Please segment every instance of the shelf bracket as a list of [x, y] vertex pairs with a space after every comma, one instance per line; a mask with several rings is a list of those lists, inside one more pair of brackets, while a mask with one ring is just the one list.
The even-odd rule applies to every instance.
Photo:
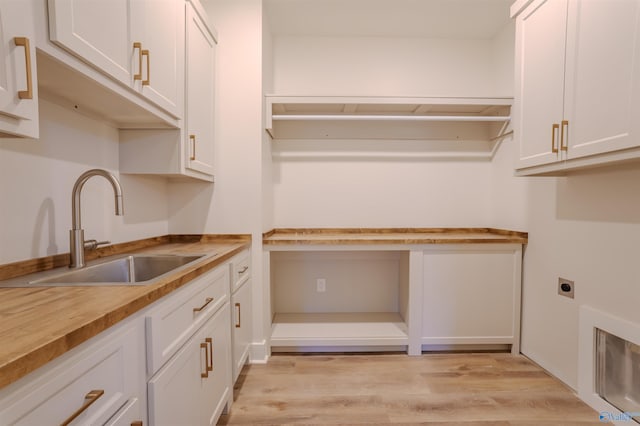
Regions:
[[490, 142], [495, 142], [491, 150], [490, 158], [493, 159], [500, 146], [502, 142], [505, 137], [513, 134], [513, 130], [504, 132], [511, 121], [505, 121], [501, 127], [500, 131], [499, 131], [498, 135], [490, 139]]
[[502, 125], [500, 130], [498, 133], [498, 135], [490, 139], [491, 142], [499, 140], [509, 135], [513, 134], [513, 130], [506, 132], [505, 131], [507, 127], [510, 123], [510, 119], [505, 121], [504, 121], [503, 125]]

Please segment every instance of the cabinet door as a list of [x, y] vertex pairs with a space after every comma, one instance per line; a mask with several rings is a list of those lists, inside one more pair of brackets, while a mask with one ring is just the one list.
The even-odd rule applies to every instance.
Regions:
[[438, 249], [425, 252], [423, 263], [423, 310], [422, 343], [438, 345], [461, 344], [516, 344], [519, 300], [518, 261], [521, 252], [508, 249]]
[[247, 360], [251, 340], [252, 318], [252, 308], [251, 279], [247, 279], [232, 297], [232, 314], [233, 318], [232, 323], [233, 349], [233, 383], [237, 380], [241, 370]]
[[148, 383], [149, 411], [149, 424], [166, 426], [215, 424], [225, 406], [230, 400], [231, 373], [230, 358], [230, 333], [229, 308], [228, 302], [196, 332], [184, 345]]
[[[145, 97], [177, 117], [182, 117], [182, 95], [184, 68], [184, 2], [179, 0], [132, 0], [131, 6], [132, 26], [132, 41], [141, 42], [142, 48], [146, 53], [140, 62], [136, 56], [136, 71], [141, 66], [141, 79], [133, 81], [136, 90], [141, 91]], [[139, 53], [136, 48], [135, 55]]]
[[142, 404], [138, 398], [133, 398], [124, 406], [111, 418], [106, 422], [104, 426], [133, 426], [137, 424], [144, 424], [142, 409]]
[[190, 3], [187, 1], [186, 40], [186, 129], [186, 168], [211, 175], [213, 174], [214, 151], [214, 101], [216, 41], [204, 22]]
[[39, 134], [38, 116], [37, 85], [34, 24], [32, 18], [31, 2], [19, 1], [0, 0], [0, 133], [6, 133], [12, 135], [37, 138]]
[[133, 45], [130, 40], [131, 26], [130, 4], [132, 0], [112, 0], [106, 1], [84, 0], [48, 0], [49, 10], [50, 40], [57, 44], [121, 82], [127, 85], [131, 85], [133, 81], [132, 67], [133, 51]]
[[207, 379], [200, 377], [206, 370], [206, 348], [201, 348], [199, 339], [193, 338], [186, 342], [182, 349], [148, 382], [148, 397], [149, 423], [156, 426], [195, 425], [200, 424], [200, 416], [201, 382]]
[[210, 338], [210, 343], [212, 362], [208, 378], [202, 382], [202, 392], [203, 400], [200, 408], [201, 416], [201, 425], [216, 425], [217, 421], [222, 413], [226, 404], [231, 402], [231, 346], [230, 315], [229, 306], [227, 303], [212, 319], [200, 335], [204, 338], [205, 342]]
[[639, 146], [638, 135], [633, 133], [633, 125], [639, 118], [633, 114], [633, 100], [640, 99], [640, 45], [638, 33], [640, 29], [639, 20], [640, 3], [636, 0], [591, 0], [591, 1], [570, 1], [568, 14], [565, 96], [565, 136], [568, 140], [568, 158], [575, 158]]
[[[516, 18], [516, 80], [514, 125], [520, 145], [518, 168], [522, 168], [556, 162], [559, 158], [559, 127], [563, 114], [563, 98], [567, 0], [536, 0]], [[558, 124], [558, 128], [554, 128], [553, 124]]]

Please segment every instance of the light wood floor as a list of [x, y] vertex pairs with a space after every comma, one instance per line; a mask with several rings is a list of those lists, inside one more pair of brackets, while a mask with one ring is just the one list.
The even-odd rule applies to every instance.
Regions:
[[570, 389], [522, 356], [483, 353], [479, 354], [429, 354], [414, 358], [403, 354], [331, 355], [273, 355], [267, 365], [253, 365], [245, 367], [235, 387], [235, 400], [230, 414], [221, 416], [220, 425], [258, 424], [284, 425], [291, 424], [403, 424], [520, 426], [601, 424], [597, 413], [578, 399]]

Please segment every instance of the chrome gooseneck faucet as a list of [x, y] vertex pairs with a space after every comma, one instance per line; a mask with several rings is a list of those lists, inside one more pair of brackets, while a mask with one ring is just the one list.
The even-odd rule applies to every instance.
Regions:
[[84, 231], [81, 227], [81, 206], [80, 199], [81, 191], [86, 181], [93, 176], [102, 176], [110, 182], [114, 190], [115, 204], [115, 215], [124, 215], [122, 188], [117, 178], [111, 173], [102, 169], [91, 169], [80, 175], [74, 185], [72, 192], [72, 228], [70, 232], [70, 268], [81, 268], [85, 266], [84, 248], [95, 249], [98, 245], [109, 244], [109, 241], [99, 242], [95, 240], [84, 241]]

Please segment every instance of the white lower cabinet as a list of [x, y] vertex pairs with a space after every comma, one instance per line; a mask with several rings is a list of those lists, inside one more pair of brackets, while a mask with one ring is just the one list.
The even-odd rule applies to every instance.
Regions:
[[205, 324], [149, 382], [148, 386], [149, 408], [149, 420], [152, 425], [188, 426], [193, 425], [210, 425], [216, 423], [226, 404], [230, 402], [231, 388], [229, 308], [227, 304], [210, 319]]
[[251, 279], [246, 279], [239, 288], [232, 296], [232, 315], [233, 321], [231, 325], [233, 340], [233, 381], [236, 381], [244, 365], [248, 359], [251, 340], [252, 308]]
[[0, 391], [0, 425], [35, 425], [56, 424], [89, 425], [127, 425], [145, 421], [144, 364], [144, 327], [140, 318], [104, 332], [49, 364]]
[[231, 314], [229, 306], [229, 264], [225, 263], [195, 280], [190, 284], [157, 304], [147, 312], [147, 322], [148, 372], [151, 377], [147, 386], [150, 425], [206, 425], [215, 424], [225, 408], [231, 405], [232, 374], [231, 347]]
[[521, 292], [522, 243], [465, 244], [430, 244], [400, 247], [391, 251], [388, 246], [367, 247], [359, 251], [347, 246], [321, 250], [281, 246], [271, 248], [268, 253], [273, 319], [270, 343], [272, 351], [389, 351], [406, 350], [410, 356], [433, 350], [510, 349], [515, 354], [519, 353]]
[[[234, 296], [241, 307], [248, 307], [242, 318], [250, 326], [250, 284], [246, 270], [230, 268], [236, 263], [225, 262], [156, 302], [151, 306], [105, 331], [16, 382], [0, 390], [0, 425], [36, 426], [53, 424], [76, 425], [142, 426], [149, 425], [193, 426], [215, 425], [223, 411], [232, 405], [232, 311], [230, 307], [230, 273], [242, 278]], [[248, 347], [248, 334], [241, 334], [241, 340]], [[246, 361], [247, 349], [242, 355]]]
[[513, 353], [519, 353], [520, 302], [521, 268], [522, 250], [520, 245], [463, 246], [434, 247], [424, 251], [423, 266], [422, 311], [422, 327], [421, 342], [423, 349], [455, 347], [461, 345], [510, 345]]
[[229, 275], [228, 268], [225, 264], [193, 280], [189, 285], [182, 288], [161, 301], [146, 313], [147, 351], [147, 371], [151, 376], [163, 366], [208, 319], [215, 312], [229, 302]]
[[144, 422], [141, 420], [141, 414], [143, 411], [143, 405], [146, 405], [138, 398], [133, 398], [112, 417], [107, 422], [104, 426], [143, 426]]
[[251, 273], [250, 265], [251, 259], [249, 251], [245, 250], [233, 258], [230, 263], [231, 277], [231, 321], [232, 343], [232, 371], [233, 382], [235, 383], [244, 365], [248, 361], [252, 335], [252, 324], [253, 320], [252, 311], [252, 296]]

